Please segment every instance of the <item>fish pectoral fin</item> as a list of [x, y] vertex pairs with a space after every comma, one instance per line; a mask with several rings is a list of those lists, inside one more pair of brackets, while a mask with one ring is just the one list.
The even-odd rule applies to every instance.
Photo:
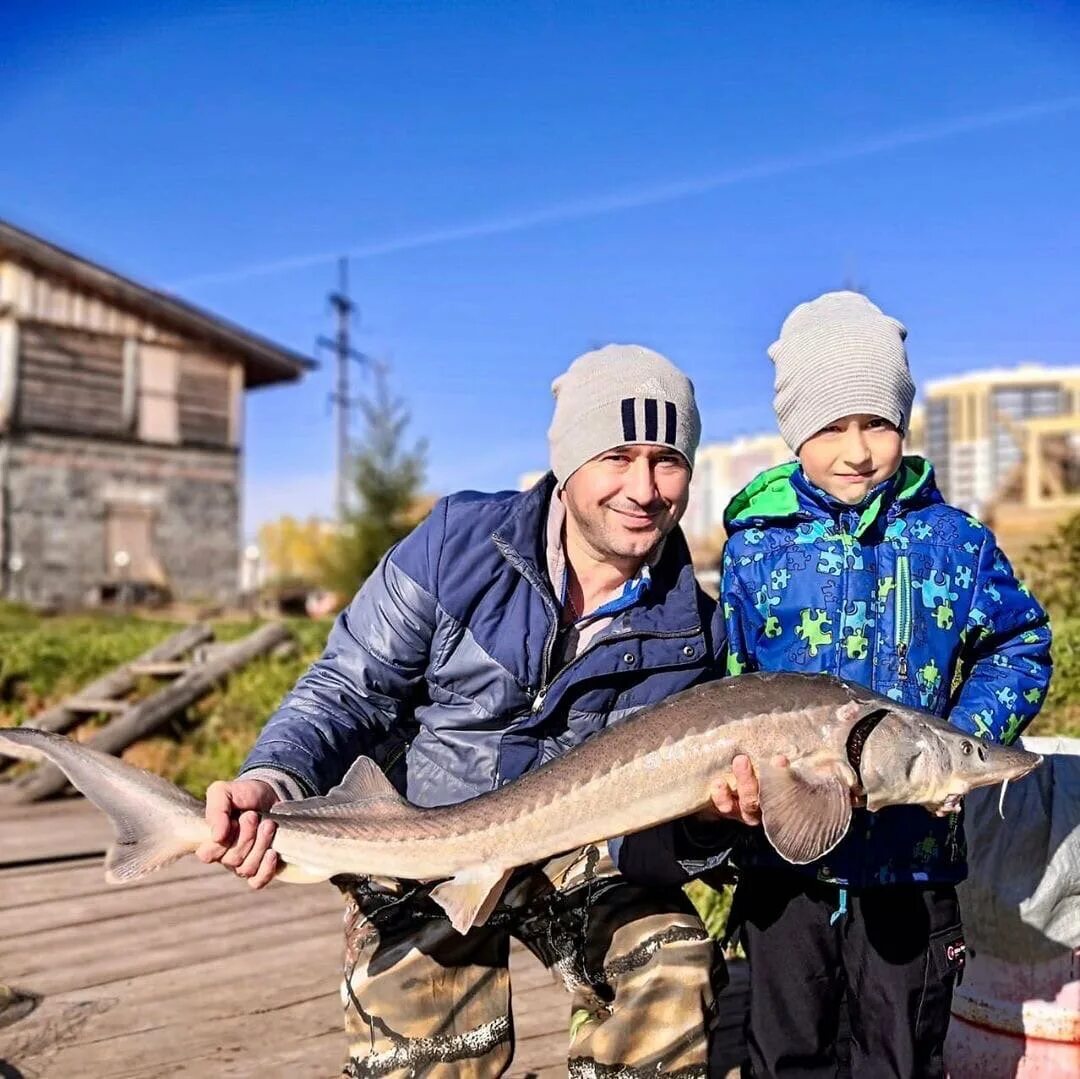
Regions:
[[272, 808], [270, 815], [275, 818], [292, 817], [346, 817], [361, 811], [367, 817], [387, 817], [420, 812], [401, 797], [372, 758], [361, 756], [352, 765], [339, 785], [330, 790], [327, 795], [279, 803]]
[[276, 879], [283, 882], [293, 884], [304, 884], [321, 883], [330, 879], [331, 874], [325, 871], [303, 866], [302, 864], [290, 863], [286, 862], [282, 864], [276, 875]]
[[840, 775], [796, 766], [778, 767], [771, 763], [758, 768], [762, 824], [769, 841], [781, 856], [793, 864], [806, 864], [826, 854], [840, 842], [849, 828], [852, 814], [850, 786]]
[[432, 889], [430, 896], [444, 911], [455, 929], [464, 935], [475, 925], [482, 925], [487, 921], [501, 896], [512, 871], [482, 866], [463, 870]]

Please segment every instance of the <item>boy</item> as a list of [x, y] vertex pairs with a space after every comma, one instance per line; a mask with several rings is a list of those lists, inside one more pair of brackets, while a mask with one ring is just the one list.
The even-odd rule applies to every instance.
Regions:
[[[833, 292], [794, 308], [768, 352], [776, 367], [774, 403], [780, 429], [799, 461], [765, 471], [734, 499], [724, 516], [729, 538], [723, 559], [722, 596], [729, 639], [729, 674], [753, 669], [828, 672], [870, 687], [904, 704], [921, 706], [979, 737], [1010, 743], [1036, 715], [1050, 679], [1049, 630], [1044, 611], [1015, 577], [988, 528], [942, 500], [928, 462], [901, 454], [914, 393], [904, 345], [906, 329], [859, 293]], [[799, 868], [783, 862], [757, 832], [743, 858], [733, 917], [749, 960], [751, 985], [747, 1040], [753, 1076], [835, 1076], [839, 1009], [846, 993], [851, 1032], [850, 1055], [853, 1076], [940, 1076], [953, 985], [963, 962], [964, 946], [955, 886], [966, 874], [960, 815], [936, 819], [918, 807], [894, 807], [872, 815], [859, 809], [843, 844], [818, 862]]]

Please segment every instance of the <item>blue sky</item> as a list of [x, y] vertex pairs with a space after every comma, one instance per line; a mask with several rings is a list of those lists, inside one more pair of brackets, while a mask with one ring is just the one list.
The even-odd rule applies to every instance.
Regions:
[[[326, 300], [338, 252], [353, 252], [352, 279], [364, 323], [356, 345], [392, 364], [394, 388], [409, 401], [414, 433], [430, 440], [430, 489], [512, 487], [519, 472], [545, 464], [551, 381], [585, 347], [611, 340], [638, 341], [663, 350], [695, 378], [708, 440], [771, 428], [771, 368], [764, 351], [793, 304], [853, 279], [909, 327], [908, 347], [917, 380], [995, 363], [1080, 363], [1080, 11], [1070, 2], [595, 3], [36, 3], [8, 0], [0, 100], [0, 216], [305, 352], [331, 327]], [[248, 398], [247, 525], [275, 515], [330, 511], [334, 436], [326, 402], [332, 369], [325, 367], [300, 386], [256, 392]]]

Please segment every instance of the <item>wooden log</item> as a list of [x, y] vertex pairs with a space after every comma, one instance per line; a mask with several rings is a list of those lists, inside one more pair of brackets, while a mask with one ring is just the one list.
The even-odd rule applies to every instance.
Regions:
[[84, 697], [80, 695], [68, 699], [65, 703], [65, 708], [74, 713], [87, 713], [91, 714], [106, 713], [119, 713], [125, 711], [129, 706], [129, 701], [112, 698], [102, 698]]
[[[268, 652], [290, 637], [290, 630], [282, 623], [268, 623], [236, 643], [208, 662], [192, 667], [186, 674], [107, 723], [87, 740], [88, 745], [103, 752], [118, 754], [134, 742], [147, 736], [168, 719], [182, 711], [212, 689], [221, 679], [244, 666], [253, 659]], [[37, 801], [62, 791], [68, 780], [52, 763], [43, 763], [32, 772], [0, 787], [0, 803], [23, 803]]]
[[[140, 663], [175, 660], [189, 651], [213, 638], [213, 630], [205, 623], [194, 623], [148, 650], [129, 663], [121, 665], [81, 689], [75, 696], [80, 699], [105, 699], [114, 698], [127, 694], [135, 687], [138, 675], [131, 668]], [[68, 707], [69, 698], [27, 720], [24, 725], [38, 729], [62, 733], [78, 721], [79, 715]]]
[[131, 671], [138, 676], [161, 677], [170, 677], [182, 674], [191, 668], [192, 662], [180, 660], [162, 661], [137, 661], [131, 664]]

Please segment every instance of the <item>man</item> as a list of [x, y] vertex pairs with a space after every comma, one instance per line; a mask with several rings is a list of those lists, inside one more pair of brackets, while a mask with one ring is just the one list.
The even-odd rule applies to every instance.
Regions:
[[[527, 493], [453, 494], [387, 556], [337, 621], [324, 652], [269, 721], [236, 781], [210, 787], [207, 814], [216, 840], [199, 852], [262, 887], [276, 872], [272, 822], [257, 817], [278, 800], [327, 792], [359, 754], [374, 756], [418, 806], [455, 804], [511, 781], [633, 712], [716, 673], [722, 645], [711, 625], [716, 605], [698, 589], [679, 522], [685, 510], [700, 424], [691, 381], [665, 358], [640, 346], [609, 346], [580, 356], [553, 385], [556, 405], [549, 433], [552, 472]], [[346, 1076], [405, 1075], [435, 1064], [441, 1076], [494, 1076], [506, 1070], [514, 1051], [507, 966], [510, 936], [515, 936], [561, 975], [574, 997], [570, 1075], [705, 1075], [707, 1038], [722, 961], [677, 883], [657, 889], [622, 878], [604, 849], [590, 847], [517, 873], [489, 920], [461, 937], [418, 883], [335, 878], [347, 897], [344, 999], [350, 1046]], [[745, 822], [756, 822], [756, 786], [744, 759], [736, 795], [721, 782], [715, 797], [718, 810]], [[663, 844], [692, 853], [696, 835], [679, 823], [659, 830]]]

